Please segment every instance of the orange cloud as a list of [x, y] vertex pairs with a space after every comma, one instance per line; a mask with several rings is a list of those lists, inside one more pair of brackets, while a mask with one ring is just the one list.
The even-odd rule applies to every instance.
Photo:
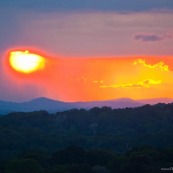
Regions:
[[108, 85], [99, 86], [101, 87], [99, 88], [148, 88], [152, 85], [157, 85], [162, 83], [162, 82], [161, 80], [157, 80], [147, 79], [141, 82], [133, 83], [118, 84]]
[[169, 66], [164, 64], [164, 62], [160, 62], [153, 65], [149, 64], [148, 65], [144, 59], [138, 59], [134, 61], [133, 64], [134, 65], [141, 64], [145, 67], [152, 69], [157, 68], [161, 69], [163, 71], [169, 71]]

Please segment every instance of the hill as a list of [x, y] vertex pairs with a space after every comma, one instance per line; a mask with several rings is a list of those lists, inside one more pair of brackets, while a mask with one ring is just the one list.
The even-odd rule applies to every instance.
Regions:
[[27, 102], [22, 102], [20, 103], [14, 102], [0, 101], [0, 114], [6, 114], [12, 112], [20, 112], [18, 111], [27, 112], [43, 110], [46, 110], [51, 113], [56, 113], [54, 112], [68, 110], [75, 108], [80, 109], [80, 108], [89, 109], [93, 107], [101, 107], [106, 106], [116, 109], [114, 108], [138, 107], [147, 104], [154, 104], [162, 102], [169, 103], [173, 101], [172, 99], [154, 99], [142, 100], [136, 101], [131, 99], [125, 98], [113, 100], [100, 101], [84, 102], [65, 102], [49, 99], [50, 98], [40, 97], [42, 98], [37, 98]]
[[[1, 138], [0, 147], [0, 170], [5, 170], [4, 164], [11, 167], [11, 163], [14, 162], [14, 168], [12, 165], [12, 169], [17, 169], [15, 165], [21, 163], [23, 167], [24, 162], [31, 162], [27, 160], [20, 160], [24, 158], [37, 160], [44, 168], [46, 173], [53, 173], [57, 172], [62, 164], [70, 164], [64, 166], [71, 166], [72, 162], [68, 160], [70, 157], [73, 162], [79, 156], [78, 153], [84, 153], [81, 149], [81, 147], [86, 149], [82, 163], [86, 163], [90, 160], [89, 164], [91, 167], [100, 164], [113, 172], [124, 173], [129, 172], [129, 163], [131, 169], [133, 165], [133, 173], [136, 173], [136, 165], [142, 165], [140, 170], [145, 170], [139, 172], [157, 172], [159, 173], [161, 168], [166, 168], [172, 166], [172, 162], [168, 166], [167, 162], [172, 161], [173, 156], [172, 148], [173, 144], [173, 104], [158, 104], [153, 106], [149, 105], [145, 105], [141, 107], [134, 108], [114, 109], [107, 107], [100, 108], [96, 107], [88, 110], [82, 109], [73, 109], [50, 114], [46, 111], [22, 112], [13, 112], [5, 116], [0, 116], [0, 134]], [[109, 165], [107, 162], [107, 151], [109, 151], [111, 155], [116, 152], [120, 158], [112, 160], [109, 156]], [[125, 172], [121, 170], [117, 171], [118, 168], [113, 165], [124, 164]], [[85, 154], [92, 154], [88, 161], [85, 157]], [[149, 147], [138, 148], [138, 146], [151, 146]], [[69, 147], [70, 146], [79, 146], [80, 148]], [[12, 160], [9, 166], [8, 164], [8, 160]], [[57, 171], [52, 170], [53, 165]], [[127, 158], [122, 161], [122, 156]], [[77, 172], [83, 172], [84, 168], [83, 169]], [[92, 169], [91, 172], [85, 171], [88, 173], [93, 173]], [[150, 169], [146, 171], [145, 168], [149, 168]], [[52, 172], [45, 170], [47, 169], [51, 170]], [[62, 170], [61, 173], [67, 173]], [[167, 148], [161, 150], [162, 147]], [[81, 157], [79, 160], [81, 165]], [[111, 163], [113, 167], [109, 167]], [[68, 149], [62, 149], [66, 147]], [[15, 158], [19, 160], [14, 160]], [[152, 167], [147, 167], [152, 165]]]
[[64, 102], [41, 97], [42, 98], [37, 98], [27, 102], [20, 102], [22, 103], [12, 102], [0, 101], [0, 113], [3, 114], [11, 112], [20, 112], [18, 111], [27, 112], [43, 110], [47, 110], [49, 112], [54, 113], [58, 111], [70, 110], [71, 109], [76, 108], [81, 109], [79, 108], [89, 109], [93, 107], [96, 107], [109, 106], [113, 108], [114, 108], [135, 107], [143, 105], [143, 104], [130, 99], [122, 99], [107, 101], [103, 101], [85, 102]]
[[114, 109], [107, 107], [100, 108], [96, 107], [89, 110], [81, 109], [80, 110], [76, 109], [58, 112], [54, 114], [50, 114], [46, 111], [38, 111], [26, 113], [18, 112], [11, 113], [6, 116], [0, 116], [0, 134], [2, 138], [1, 146], [7, 148], [13, 145], [12, 150], [22, 150], [28, 148], [32, 148], [36, 147], [47, 148], [50, 150], [54, 150], [70, 144], [76, 144], [91, 148], [96, 147], [111, 148], [119, 152], [124, 152], [130, 147], [134, 147], [135, 145], [144, 144], [158, 146], [164, 146], [173, 145], [173, 104], [158, 104], [153, 106], [147, 105], [136, 108]]

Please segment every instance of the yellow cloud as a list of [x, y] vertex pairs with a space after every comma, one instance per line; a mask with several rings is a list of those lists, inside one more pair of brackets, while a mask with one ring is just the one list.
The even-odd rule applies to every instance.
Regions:
[[99, 80], [101, 81], [97, 80], [94, 80], [93, 83], [104, 83], [104, 80]]
[[101, 88], [148, 88], [152, 85], [157, 85], [162, 83], [162, 82], [161, 80], [157, 80], [147, 79], [141, 82], [133, 83], [119, 84], [107, 85], [103, 85], [99, 87]]
[[133, 65], [141, 64], [145, 66], [143, 67], [152, 68], [150, 69], [159, 68], [162, 70], [160, 71], [169, 71], [169, 66], [164, 64], [164, 62], [162, 62], [162, 61], [158, 63], [153, 65], [149, 64], [148, 65], [144, 59], [137, 59], [137, 60], [133, 62]]

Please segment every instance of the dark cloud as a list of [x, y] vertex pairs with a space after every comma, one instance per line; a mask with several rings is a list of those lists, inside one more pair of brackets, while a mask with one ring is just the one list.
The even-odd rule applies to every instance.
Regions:
[[138, 34], [140, 35], [135, 35], [134, 39], [135, 38], [137, 40], [139, 40], [145, 42], [152, 42], [161, 41], [166, 39], [170, 39], [173, 37], [170, 35], [163, 35], [161, 36], [153, 34], [144, 34], [146, 35], [142, 34]]
[[77, 0], [30, 0], [7, 0], [3, 1], [4, 0], [0, 1], [0, 7], [11, 8], [18, 8], [42, 10], [74, 10], [78, 9], [80, 10], [84, 9], [89, 10], [107, 10], [128, 11], [139, 11], [155, 9], [173, 9], [173, 1], [171, 0], [127, 0], [129, 1], [123, 0], [89, 0], [85, 1]]

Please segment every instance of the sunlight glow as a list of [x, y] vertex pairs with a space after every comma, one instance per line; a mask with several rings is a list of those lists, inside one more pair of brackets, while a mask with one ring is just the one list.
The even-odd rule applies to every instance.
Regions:
[[42, 56], [32, 53], [31, 53], [27, 50], [25, 51], [14, 51], [10, 52], [9, 62], [10, 62], [11, 67], [15, 70], [19, 72], [26, 73], [31, 73], [35, 71], [43, 69], [45, 65], [45, 58], [42, 57]]

